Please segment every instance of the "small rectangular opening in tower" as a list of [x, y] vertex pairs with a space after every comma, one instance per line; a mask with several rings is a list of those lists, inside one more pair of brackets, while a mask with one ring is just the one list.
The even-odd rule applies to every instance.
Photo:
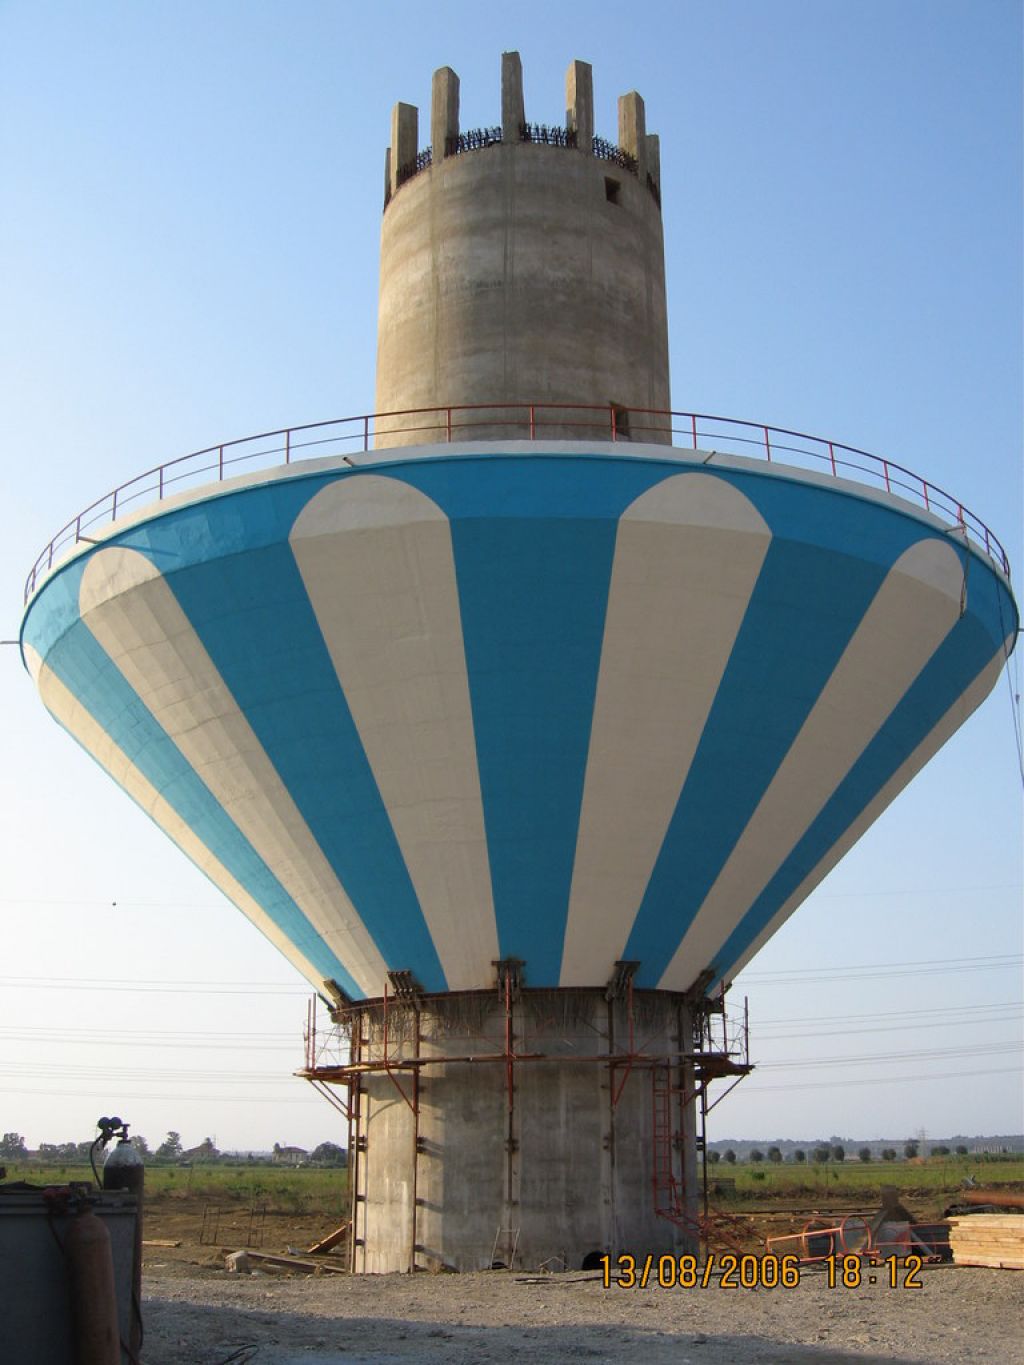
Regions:
[[613, 427], [615, 439], [624, 440], [630, 440], [629, 412], [627, 408], [611, 403]]
[[614, 204], [620, 204], [621, 183], [618, 179], [611, 177], [605, 177], [604, 181], [606, 197], [607, 201]]

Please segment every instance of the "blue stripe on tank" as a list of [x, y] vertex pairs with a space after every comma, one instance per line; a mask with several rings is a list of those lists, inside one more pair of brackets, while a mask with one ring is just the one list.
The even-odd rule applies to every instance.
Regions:
[[[169, 585], [372, 938], [391, 970], [410, 970], [426, 991], [445, 991], [446, 978], [388, 816], [287, 539], [294, 502], [278, 485], [250, 492], [244, 508], [207, 504], [203, 512], [211, 539], [217, 544], [238, 530], [246, 551], [186, 566], [167, 575]], [[267, 539], [244, 529], [250, 515], [256, 524], [285, 523], [283, 540]], [[303, 503], [320, 488], [305, 483]], [[167, 525], [168, 540], [181, 533], [180, 526]], [[153, 529], [158, 543], [163, 527]]]
[[772, 541], [626, 947], [625, 958], [639, 961], [638, 985], [655, 988], [865, 614], [892, 563], [920, 534], [920, 525], [878, 506], [787, 483], [747, 478], [740, 484], [773, 530]]
[[[80, 619], [69, 627], [71, 598], [76, 602], [85, 560], [47, 586], [47, 607], [56, 603], [55, 615], [62, 628], [45, 655], [46, 665], [200, 840], [263, 909], [325, 979], [334, 978], [351, 996], [363, 994], [337, 957], [311, 925], [271, 871], [227, 815]], [[45, 613], [33, 614], [32, 628], [25, 634], [28, 642], [38, 649], [36, 628]]]
[[451, 518], [500, 954], [524, 959], [527, 985], [558, 985], [618, 515], [642, 490], [673, 472], [663, 466], [607, 464], [600, 479], [581, 461], [512, 459], [481, 464], [469, 480], [464, 469], [412, 467], [403, 476], [437, 501]]
[[956, 624], [782, 866], [714, 956], [716, 980], [728, 979], [731, 969], [760, 932], [941, 719], [993, 657], [1017, 617], [1009, 595], [991, 572], [975, 573], [969, 578], [970, 596], [966, 613]]

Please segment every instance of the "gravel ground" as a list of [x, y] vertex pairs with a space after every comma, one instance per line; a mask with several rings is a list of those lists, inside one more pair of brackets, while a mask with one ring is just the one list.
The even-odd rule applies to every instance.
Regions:
[[926, 1265], [918, 1290], [865, 1285], [858, 1290], [828, 1288], [822, 1271], [806, 1271], [796, 1289], [722, 1289], [714, 1277], [706, 1289], [604, 1289], [600, 1278], [578, 1272], [537, 1278], [508, 1272], [380, 1277], [239, 1275], [169, 1264], [146, 1270], [144, 1365], [218, 1365], [234, 1355], [232, 1365], [410, 1365], [468, 1365], [472, 1362], [634, 1362], [639, 1365], [728, 1365], [734, 1362], [792, 1362], [797, 1365], [863, 1365], [867, 1362], [976, 1362], [980, 1365], [1024, 1365], [1024, 1272]]

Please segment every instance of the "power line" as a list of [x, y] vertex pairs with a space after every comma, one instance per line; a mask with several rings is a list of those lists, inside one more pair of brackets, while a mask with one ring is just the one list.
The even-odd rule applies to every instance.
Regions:
[[[191, 1094], [174, 1095], [163, 1092], [154, 1094], [119, 1088], [118, 1093], [120, 1098], [133, 1101], [140, 1100], [165, 1101], [176, 1104], [194, 1102], [208, 1105], [226, 1103], [265, 1103], [281, 1105], [281, 1096], [244, 1096], [228, 1094], [217, 1096], [215, 1100], [210, 1097]], [[92, 1099], [104, 1105], [110, 1101], [111, 1086], [95, 1090], [62, 1090], [59, 1099], [73, 1098]], [[28, 1088], [5, 1087], [5, 1094], [40, 1095], [54, 1098], [52, 1091]], [[313, 1098], [297, 1097], [288, 1099], [289, 1108], [299, 1104], [323, 1108], [324, 1102], [320, 1096]]]
[[875, 1065], [882, 1062], [913, 1060], [946, 1059], [954, 1057], [983, 1056], [1024, 1051], [1024, 1042], [1012, 1041], [976, 1045], [960, 1048], [907, 1050], [898, 1052], [791, 1059], [763, 1063], [758, 1066], [759, 1071], [855, 1065]]
[[1014, 954], [986, 955], [978, 957], [962, 957], [942, 959], [912, 960], [893, 962], [861, 964], [844, 964], [834, 967], [816, 967], [764, 972], [756, 975], [760, 978], [796, 975], [815, 972], [875, 970], [893, 968], [939, 966], [937, 965], [997, 962], [1009, 960], [1021, 961], [1022, 957], [1018, 952]]
[[769, 1092], [804, 1090], [817, 1090], [827, 1088], [847, 1088], [855, 1086], [878, 1086], [898, 1083], [905, 1086], [946, 1079], [1007, 1074], [1020, 1076], [1019, 1068], [973, 1069], [968, 1071], [890, 1076], [833, 1081], [790, 1083], [764, 1086], [751, 1083], [745, 1088], [745, 1094], [751, 1096]]
[[[989, 1002], [971, 1005], [940, 1007], [925, 1009], [896, 1011], [886, 1010], [885, 1015], [886, 1019], [898, 1019], [928, 1015], [939, 1015], [946, 1017], [952, 1014], [981, 1010], [1012, 1008], [1016, 1009], [1024, 1008], [1024, 999], [1002, 1002]], [[828, 1016], [817, 1015], [758, 1020], [759, 1026], [766, 1026], [797, 1024], [818, 1025], [877, 1018], [880, 1014], [877, 1009], [866, 1013]]]
[[[256, 1041], [294, 1044], [299, 1035], [296, 1029], [263, 1033], [249, 1030], [233, 1032], [218, 1029], [190, 1030], [132, 1029], [129, 1037], [123, 1028], [89, 1028], [88, 1037], [101, 1041], [109, 1040], [127, 1043], [181, 1039], [219, 1042], [226, 1046], [243, 1045]], [[16, 1032], [27, 1037], [72, 1042], [84, 1035], [77, 1028], [73, 1031], [66, 1026], [57, 1027], [16, 1025], [0, 1025], [0, 1035], [8, 1035]]]
[[171, 1040], [144, 1040], [112, 1037], [98, 1038], [83, 1034], [39, 1037], [30, 1032], [10, 1032], [0, 1029], [0, 1041], [10, 1041], [36, 1043], [64, 1048], [78, 1046], [121, 1049], [126, 1048], [186, 1050], [210, 1050], [233, 1053], [246, 1052], [290, 1053], [299, 1056], [301, 1049], [301, 1043], [296, 1039], [289, 1043], [255, 1043], [179, 1042]]
[[908, 896], [930, 895], [929, 896], [975, 894], [982, 892], [1009, 890], [1021, 890], [1018, 883], [1001, 883], [954, 887], [948, 885], [934, 888], [911, 888], [888, 890], [866, 890], [845, 892], [813, 893], [815, 901], [846, 899], [863, 899], [881, 897], [890, 897], [904, 898]]
[[253, 980], [157, 978], [130, 977], [126, 978], [101, 978], [81, 976], [66, 977], [33, 975], [13, 975], [0, 978], [0, 981], [58, 983], [86, 983], [104, 985], [158, 986], [169, 985], [185, 987], [202, 986], [231, 987], [257, 987], [269, 989], [294, 989], [292, 983]]
[[209, 995], [234, 996], [254, 996], [308, 1000], [313, 988], [302, 990], [275, 988], [237, 988], [229, 986], [209, 987], [202, 985], [173, 985], [153, 984], [115, 985], [103, 983], [76, 982], [72, 979], [16, 978], [0, 977], [0, 985], [13, 990], [50, 990], [113, 993]]
[[[890, 1025], [879, 1025], [868, 1027], [815, 1030], [814, 1038], [844, 1037], [863, 1034], [878, 1033], [890, 1034], [907, 1030], [938, 1029], [949, 1027], [958, 1028], [1006, 1022], [1017, 1022], [1024, 1018], [1024, 1014], [1018, 1012], [981, 1018], [953, 1021], [933, 1020], [914, 1023], [910, 1022], [901, 1022], [896, 1030]], [[770, 1042], [807, 1039], [809, 1035], [805, 1032], [777, 1034], [771, 1033], [762, 1033], [759, 1028], [754, 1034], [758, 1041]]]
[[1011, 717], [1018, 770], [1022, 786], [1024, 788], [1024, 739], [1022, 733], [1020, 710], [1020, 695], [1019, 654], [1015, 657], [1013, 665], [1017, 673], [1016, 688], [1011, 677], [1011, 661], [1010, 646], [1006, 644], [1007, 633], [1003, 615], [1002, 595], [997, 592], [997, 601], [1004, 644], [1005, 666], [1004, 672], [1006, 677], [1010, 703]]
[[744, 982], [761, 986], [803, 986], [816, 983], [827, 984], [891, 979], [910, 976], [917, 978], [948, 974], [967, 974], [1020, 967], [1024, 959], [1020, 954], [995, 956], [983, 959], [950, 959], [898, 964], [873, 964], [850, 968], [823, 968], [796, 969], [786, 972], [752, 974], [742, 977]]

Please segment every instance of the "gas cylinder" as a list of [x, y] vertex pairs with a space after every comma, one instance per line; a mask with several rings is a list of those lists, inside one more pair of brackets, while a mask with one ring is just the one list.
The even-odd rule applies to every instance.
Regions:
[[87, 1204], [83, 1204], [69, 1223], [64, 1243], [68, 1267], [73, 1327], [77, 1365], [121, 1365], [121, 1355], [113, 1261], [110, 1236], [106, 1227]]
[[132, 1281], [131, 1325], [128, 1344], [132, 1358], [137, 1358], [142, 1346], [141, 1289], [144, 1182], [145, 1174], [143, 1158], [127, 1136], [127, 1126], [123, 1126], [123, 1135], [115, 1147], [107, 1154], [103, 1169], [103, 1189], [108, 1190], [125, 1189], [134, 1195], [136, 1204]]

